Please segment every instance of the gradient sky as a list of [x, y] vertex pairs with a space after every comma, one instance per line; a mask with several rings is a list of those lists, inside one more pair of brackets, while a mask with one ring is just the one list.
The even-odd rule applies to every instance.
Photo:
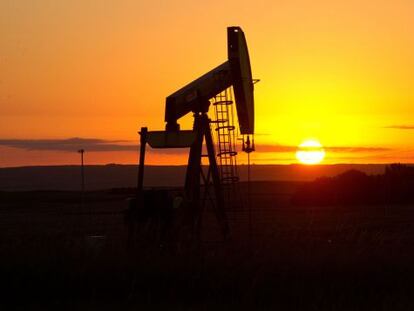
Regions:
[[[137, 158], [134, 143], [137, 139], [137, 130], [143, 125], [155, 130], [165, 128], [163, 123], [165, 97], [187, 83], [226, 60], [226, 26], [240, 25], [246, 34], [254, 77], [262, 80], [255, 88], [256, 110], [257, 151], [253, 156], [254, 163], [295, 163], [294, 148], [307, 138], [317, 138], [327, 149], [326, 163], [369, 163], [414, 162], [414, 24], [414, 0], [333, 0], [226, 1], [220, 0], [192, 1], [18, 0], [1, 0], [0, 5], [0, 166], [78, 163], [77, 147], [85, 147], [87, 163], [135, 163]], [[151, 152], [148, 161], [153, 164], [181, 164], [186, 162], [185, 152]], [[191, 117], [182, 122], [182, 128], [191, 127]], [[245, 155], [240, 155], [240, 162], [245, 161]]]

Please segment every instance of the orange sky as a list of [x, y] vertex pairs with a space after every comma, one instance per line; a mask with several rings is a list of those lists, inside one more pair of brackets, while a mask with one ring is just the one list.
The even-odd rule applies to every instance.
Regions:
[[[255, 163], [295, 163], [294, 148], [307, 138], [317, 138], [327, 149], [325, 163], [361, 163], [414, 162], [414, 94], [412, 88], [414, 81], [414, 1], [407, 0], [324, 1], [320, 0], [258, 1], [119, 1], [85, 0], [58, 1], [50, 0], [2, 0], [0, 4], [0, 166], [78, 163], [78, 155], [69, 148], [47, 147], [47, 139], [57, 144], [73, 137], [100, 139], [112, 148], [94, 148], [96, 142], [83, 142], [89, 163], [135, 163], [137, 156], [134, 148], [116, 147], [135, 143], [138, 128], [145, 125], [152, 129], [163, 129], [165, 97], [187, 83], [226, 60], [226, 26], [241, 25], [247, 37], [254, 77], [262, 80], [256, 87], [256, 141], [258, 151], [252, 156]], [[166, 164], [185, 163], [185, 154], [181, 152], [168, 155], [152, 152], [148, 162]], [[183, 128], [190, 126], [191, 117], [181, 123]], [[240, 155], [240, 162], [245, 161], [245, 155]]]

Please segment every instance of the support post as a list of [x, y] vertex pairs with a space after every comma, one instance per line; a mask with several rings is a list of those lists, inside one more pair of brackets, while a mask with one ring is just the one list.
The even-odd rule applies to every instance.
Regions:
[[212, 136], [210, 126], [210, 122], [207, 115], [203, 113], [203, 118], [202, 120], [204, 131], [205, 138], [209, 161], [210, 170], [215, 194], [217, 203], [214, 207], [214, 211], [223, 234], [225, 238], [229, 234], [229, 229], [227, 217], [224, 208], [224, 198], [222, 190], [220, 178], [218, 169]]
[[190, 203], [191, 209], [191, 215], [193, 228], [192, 228], [194, 236], [199, 234], [198, 230], [201, 219], [200, 204], [200, 185], [201, 163], [201, 159], [203, 139], [204, 134], [203, 131], [202, 121], [201, 117], [199, 113], [195, 113], [194, 118], [194, 124], [193, 129], [196, 133], [196, 137], [194, 142], [190, 149], [188, 164], [187, 168], [185, 184], [185, 188], [186, 196]]
[[83, 149], [78, 150], [79, 154], [80, 152], [81, 160], [81, 203], [82, 207], [84, 203], [85, 189], [85, 184], [84, 167], [84, 154], [85, 150]]
[[140, 144], [139, 165], [138, 171], [137, 188], [137, 193], [138, 195], [142, 193], [143, 187], [144, 170], [145, 164], [145, 153], [146, 149], [147, 139], [148, 128], [146, 127], [142, 127], [140, 133], [139, 131], [140, 137]]

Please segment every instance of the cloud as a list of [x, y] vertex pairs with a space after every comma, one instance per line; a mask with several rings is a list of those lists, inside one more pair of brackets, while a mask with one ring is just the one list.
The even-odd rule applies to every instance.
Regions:
[[[80, 138], [76, 137], [65, 139], [0, 139], [0, 146], [8, 147], [32, 151], [50, 151], [75, 152], [80, 149], [85, 149], [86, 152], [115, 152], [119, 151], [134, 152], [138, 152], [138, 145], [125, 140], [108, 140], [93, 138]], [[392, 149], [378, 147], [355, 147], [349, 146], [329, 147], [324, 147], [326, 152], [345, 153], [369, 153], [389, 151]], [[256, 151], [259, 153], [291, 153], [296, 152], [297, 146], [290, 145], [270, 144], [256, 144]], [[186, 154], [190, 151], [186, 148], [182, 149], [160, 149], [154, 150], [147, 147], [148, 152], [155, 152], [161, 154]]]
[[[389, 151], [392, 149], [380, 147], [363, 147], [343, 146], [339, 146], [333, 147], [327, 146], [322, 148], [327, 152], [350, 153], [361, 153], [378, 152]], [[276, 144], [272, 145], [266, 144], [268, 145], [262, 145], [258, 144], [256, 147], [256, 152], [269, 153], [281, 153], [296, 152], [298, 146], [286, 145], [282, 145]]]
[[383, 128], [391, 129], [408, 130], [414, 130], [414, 125], [392, 125], [390, 126], [386, 126]]
[[87, 151], [101, 152], [120, 151], [137, 151], [138, 149], [137, 145], [125, 144], [128, 141], [116, 140], [107, 140], [92, 138], [76, 138], [60, 139], [0, 139], [0, 146], [10, 147], [32, 151], [51, 151], [74, 152], [80, 149], [84, 149]]
[[390, 151], [393, 149], [381, 147], [354, 147], [348, 146], [330, 147], [328, 146], [323, 148], [327, 151], [334, 152], [354, 153], [360, 153], [379, 152]]
[[296, 152], [297, 148], [296, 146], [285, 145], [273, 144], [275, 145], [264, 144], [266, 145], [256, 144], [256, 150], [257, 152], [261, 152], [268, 153], [266, 152], [274, 153]]
[[[139, 144], [131, 144], [130, 141], [124, 140], [108, 140], [93, 138], [82, 138], [74, 137], [76, 138], [60, 139], [0, 139], [0, 146], [20, 149], [30, 151], [47, 151], [70, 152], [76, 152], [81, 149], [83, 149], [87, 152], [138, 152], [139, 148]], [[189, 152], [187, 148], [181, 149], [153, 149], [147, 146], [147, 151], [151, 153], [170, 155], [185, 154]]]

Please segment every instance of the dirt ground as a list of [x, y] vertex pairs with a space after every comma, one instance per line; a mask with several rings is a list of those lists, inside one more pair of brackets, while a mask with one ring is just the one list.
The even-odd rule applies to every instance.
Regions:
[[0, 278], [2, 310], [138, 310], [211, 310], [238, 309], [257, 310], [414, 310], [414, 270], [412, 265], [414, 257], [414, 206], [298, 207], [290, 203], [291, 196], [299, 184], [291, 182], [254, 182], [250, 190], [251, 214], [248, 208], [247, 186], [242, 184], [239, 197], [244, 208], [228, 210], [231, 234], [225, 242], [220, 238], [214, 216], [207, 210], [203, 227], [203, 242], [193, 245], [170, 249], [143, 231], [131, 250], [126, 247], [127, 232], [123, 212], [127, 206], [126, 199], [133, 194], [133, 190], [121, 189], [86, 193], [83, 203], [79, 192], [0, 192]]

